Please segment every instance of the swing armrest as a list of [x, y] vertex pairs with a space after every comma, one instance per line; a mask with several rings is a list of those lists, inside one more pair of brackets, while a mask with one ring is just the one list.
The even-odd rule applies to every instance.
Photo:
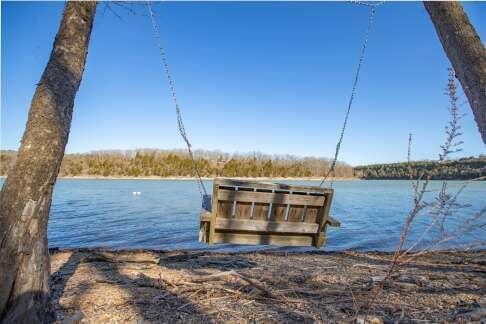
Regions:
[[326, 224], [332, 227], [340, 227], [341, 225], [340, 221], [330, 216], [329, 216], [326, 222]]
[[210, 222], [211, 220], [211, 212], [208, 211], [203, 209], [201, 212], [200, 217], [200, 221], [203, 222]]

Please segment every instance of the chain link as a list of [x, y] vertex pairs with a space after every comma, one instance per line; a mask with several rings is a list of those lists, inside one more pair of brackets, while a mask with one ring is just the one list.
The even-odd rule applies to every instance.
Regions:
[[176, 112], [178, 130], [186, 145], [191, 160], [193, 172], [196, 175], [198, 188], [203, 205], [206, 197], [208, 196], [207, 191], [203, 182], [193, 154], [192, 147], [187, 134], [182, 117], [182, 113], [177, 98], [174, 80], [171, 75], [165, 50], [162, 44], [159, 27], [150, 2], [148, 0], [147, 5], [148, 11], [155, 37], [157, 46], [159, 50], [163, 68], [166, 75], [172, 99], [174, 103]]
[[[338, 141], [336, 147], [334, 156], [332, 161], [331, 166], [320, 183], [320, 187], [322, 187], [329, 176], [334, 173], [337, 162], [338, 157], [345, 132], [349, 118], [350, 113], [356, 92], [358, 82], [360, 73], [365, 57], [368, 44], [369, 37], [373, 23], [376, 10], [376, 7], [384, 3], [384, 2], [373, 4], [364, 3], [359, 1], [354, 2], [356, 3], [366, 5], [370, 7], [370, 13], [369, 13], [367, 29], [364, 36], [359, 60], [354, 79], [352, 89], [349, 100], [342, 127], [340, 133]], [[331, 188], [333, 184], [333, 180], [331, 180], [330, 184]]]

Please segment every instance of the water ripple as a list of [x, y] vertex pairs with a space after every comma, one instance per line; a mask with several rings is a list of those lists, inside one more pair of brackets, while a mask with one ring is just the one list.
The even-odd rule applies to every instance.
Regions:
[[[91, 247], [219, 250], [223, 251], [273, 249], [282, 250], [282, 248], [260, 246], [256, 247], [231, 245], [208, 246], [197, 242], [198, 236], [200, 201], [195, 182], [187, 181], [120, 180], [59, 180], [56, 185], [48, 228], [49, 246], [62, 248]], [[411, 196], [410, 183], [406, 181], [345, 181], [335, 183], [334, 201], [331, 213], [341, 221], [343, 227], [329, 230], [326, 250], [391, 250], [395, 248], [404, 218], [411, 206]], [[471, 205], [450, 219], [449, 225], [457, 224], [465, 217], [480, 209], [484, 203], [486, 195], [486, 182], [474, 182], [461, 194], [461, 203]], [[413, 228], [412, 239], [417, 237], [431, 220], [426, 218], [419, 218]], [[460, 186], [460, 182], [451, 181], [449, 187], [452, 191]], [[467, 243], [473, 237], [465, 237], [454, 244]], [[290, 251], [303, 251], [309, 248], [283, 248]], [[440, 189], [440, 183], [433, 181], [432, 190]], [[288, 182], [296, 184], [318, 184], [318, 182]], [[133, 191], [140, 191], [141, 195], [133, 195]]]

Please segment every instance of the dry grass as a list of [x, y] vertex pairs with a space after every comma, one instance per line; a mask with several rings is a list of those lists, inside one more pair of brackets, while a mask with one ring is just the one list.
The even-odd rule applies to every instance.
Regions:
[[[229, 254], [200, 252], [174, 252], [78, 250], [53, 252], [51, 259], [52, 267], [51, 286], [56, 314], [59, 321], [70, 320], [95, 323], [106, 322], [238, 322], [346, 322], [355, 320], [356, 311], [365, 306], [371, 288], [378, 284], [385, 274], [392, 255], [384, 253], [359, 253], [355, 252], [333, 253], [325, 252], [288, 254], [271, 252]], [[413, 263], [403, 265], [394, 275], [395, 279], [387, 285], [372, 313], [387, 322], [428, 320], [433, 322], [442, 321], [479, 320], [484, 314], [486, 299], [486, 252], [443, 252], [419, 256]]]

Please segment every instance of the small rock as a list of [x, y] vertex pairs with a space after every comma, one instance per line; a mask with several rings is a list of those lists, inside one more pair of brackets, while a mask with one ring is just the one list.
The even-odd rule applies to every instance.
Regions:
[[427, 282], [428, 280], [429, 279], [425, 276], [408, 274], [401, 274], [398, 278], [399, 281], [409, 283], [420, 285]]
[[417, 285], [413, 283], [403, 282], [397, 282], [396, 285], [402, 290], [414, 290], [418, 288], [418, 286]]
[[378, 276], [372, 276], [371, 278], [373, 282], [381, 282], [385, 280], [386, 276], [382, 275]]
[[377, 316], [371, 315], [366, 316], [364, 315], [358, 315], [356, 319], [356, 324], [382, 324], [384, 323], [382, 318]]
[[85, 317], [82, 311], [76, 311], [73, 315], [66, 318], [60, 323], [63, 324], [76, 324], [81, 323], [84, 317]]

